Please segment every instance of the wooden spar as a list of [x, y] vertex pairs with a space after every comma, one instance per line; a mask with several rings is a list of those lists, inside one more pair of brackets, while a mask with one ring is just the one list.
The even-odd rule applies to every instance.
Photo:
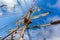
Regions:
[[[24, 40], [24, 36], [23, 36], [25, 31], [30, 23], [31, 19], [29, 18], [33, 15], [30, 16], [31, 13], [32, 15], [32, 10], [30, 9], [27, 16], [24, 21], [24, 26], [22, 30], [20, 40]], [[26, 22], [26, 20], [27, 20], [27, 21]]]
[[[22, 30], [20, 40], [24, 40], [24, 36], [23, 36], [26, 29], [27, 28], [30, 21], [30, 19], [27, 21], [26, 22]], [[28, 18], [30, 18], [29, 16]]]
[[60, 20], [52, 22], [49, 23], [51, 24], [46, 24], [35, 26], [30, 27], [32, 28], [26, 28], [28, 29], [39, 28], [46, 26], [48, 26], [60, 24]]

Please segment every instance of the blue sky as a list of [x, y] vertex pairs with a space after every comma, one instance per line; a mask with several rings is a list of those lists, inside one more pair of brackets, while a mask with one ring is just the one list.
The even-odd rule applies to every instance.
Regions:
[[[16, 26], [15, 23], [12, 23], [14, 20], [16, 22], [18, 21], [20, 16], [23, 16], [26, 12], [28, 10], [28, 8], [30, 8], [31, 7], [32, 0], [26, 0], [26, 3], [24, 2], [24, 0], [18, 0], [19, 2], [22, 2], [18, 5], [17, 1], [16, 0], [10, 0], [9, 2], [8, 0], [4, 0], [2, 1], [2, 0], [0, 0], [0, 5], [5, 4], [8, 6], [3, 8], [0, 8], [0, 34], [2, 36], [8, 35], [6, 34], [7, 33], [7, 30], [12, 29], [12, 28], [15, 28]], [[42, 24], [50, 23], [52, 21], [60, 20], [60, 0], [37, 0], [36, 5], [38, 4], [39, 7], [43, 9], [41, 11], [35, 13], [35, 15], [38, 15], [38, 14], [44, 13], [44, 12], [48, 12], [49, 11], [52, 13], [44, 17], [41, 17], [36, 20], [36, 19], [35, 20], [32, 20], [33, 24], [30, 25], [41, 25]], [[43, 40], [43, 37], [49, 37], [49, 38], [47, 38], [47, 40], [49, 39], [49, 40], [59, 40], [60, 36], [58, 36], [58, 35], [60, 32], [59, 32], [59, 29], [60, 27], [59, 27], [60, 25], [54, 25], [54, 27], [52, 26], [51, 27], [47, 27], [46, 31], [45, 31], [45, 29], [43, 28], [42, 29], [36, 29], [36, 30], [34, 30], [33, 29], [30, 32], [32, 40], [37, 40], [38, 39], [38, 40]], [[52, 29], [53, 30], [52, 36], [50, 37], [51, 34], [50, 34], [50, 31], [48, 31]], [[27, 33], [25, 33], [26, 40], [28, 40], [28, 36]], [[10, 24], [9, 26], [4, 27], [5, 25]], [[12, 24], [10, 24], [11, 22]], [[46, 34], [44, 32], [46, 32]], [[54, 39], [55, 37], [56, 39]], [[35, 37], [38, 36], [38, 37]], [[13, 4], [11, 5], [11, 4]], [[4, 30], [6, 30], [4, 31]], [[42, 31], [44, 31], [42, 32]], [[53, 35], [53, 34], [55, 34]], [[40, 36], [40, 35], [42, 35]], [[42, 38], [40, 39], [40, 38]], [[7, 1], [8, 1], [8, 2]], [[16, 19], [17, 19], [17, 20]], [[16, 21], [15, 20], [16, 20]], [[5, 34], [4, 34], [5, 33]], [[34, 34], [34, 35], [33, 34]], [[48, 34], [48, 35], [47, 35]], [[33, 35], [33, 36], [32, 36]]]

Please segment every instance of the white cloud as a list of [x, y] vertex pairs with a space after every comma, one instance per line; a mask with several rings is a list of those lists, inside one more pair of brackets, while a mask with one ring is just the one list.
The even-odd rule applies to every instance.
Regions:
[[[2, 1], [1, 5], [3, 4], [7, 5], [7, 6], [3, 8], [7, 8], [5, 9], [10, 13], [20, 13], [26, 11], [24, 10], [28, 8], [31, 7], [32, 1], [33, 0], [18, 0], [21, 4], [21, 5], [18, 5], [17, 0], [4, 0], [0, 0], [1, 3]], [[25, 2], [24, 1], [26, 1], [26, 5]], [[22, 9], [21, 7], [22, 6]]]
[[2, 14], [4, 13], [0, 13], [0, 16], [4, 15]]
[[13, 0], [3, 0], [3, 4], [4, 3], [9, 7], [15, 7], [13, 6], [17, 3]]
[[52, 40], [60, 40], [60, 37], [53, 37]]

